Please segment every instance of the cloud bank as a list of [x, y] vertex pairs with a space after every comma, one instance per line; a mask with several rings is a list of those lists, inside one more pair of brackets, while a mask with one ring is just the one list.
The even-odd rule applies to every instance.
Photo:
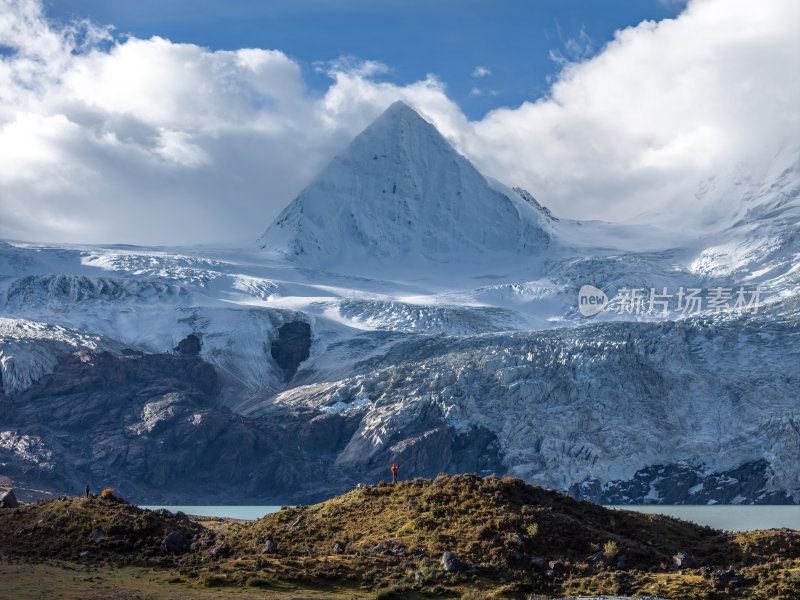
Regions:
[[622, 220], [648, 210], [653, 221], [691, 212], [710, 220], [720, 216], [697, 205], [696, 189], [710, 178], [745, 171], [758, 178], [777, 154], [795, 149], [800, 139], [800, 4], [790, 1], [695, 0], [678, 18], [625, 29], [590, 59], [566, 63], [547, 97], [517, 107], [495, 110], [479, 121], [468, 121], [436, 75], [403, 87], [381, 80], [387, 67], [372, 61], [339, 60], [325, 66], [332, 83], [322, 96], [307, 89], [300, 65], [279, 50], [251, 49], [216, 51], [155, 37], [147, 40], [115, 37], [110, 29], [86, 22], [59, 25], [48, 23], [38, 0], [0, 0], [0, 237], [24, 240], [169, 244], [234, 241], [248, 245], [336, 152], [393, 101], [403, 99], [421, 111], [482, 171], [510, 185], [522, 185], [564, 218]]

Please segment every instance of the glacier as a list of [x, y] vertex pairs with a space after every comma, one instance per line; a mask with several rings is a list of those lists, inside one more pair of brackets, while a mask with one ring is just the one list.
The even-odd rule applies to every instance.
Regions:
[[[155, 248], [0, 242], [0, 468], [14, 480], [65, 491], [109, 485], [140, 501], [209, 502], [233, 493], [240, 502], [275, 503], [323, 498], [357, 483], [385, 478], [387, 465], [397, 462], [403, 477], [436, 475], [440, 470], [507, 474], [607, 503], [800, 503], [799, 352], [800, 152], [784, 152], [760, 181], [714, 185], [732, 207], [730, 220], [703, 231], [672, 231], [636, 223], [582, 222], [557, 218], [529, 192], [485, 178], [412, 108], [397, 102], [346, 147], [277, 218], [257, 243], [240, 247]], [[621, 309], [620, 300], [630, 289], [668, 291], [674, 304], [678, 290], [729, 291], [728, 306], [691, 312]], [[587, 319], [578, 311], [578, 291], [585, 283], [597, 287], [618, 303]], [[759, 293], [757, 309], [733, 306], [738, 289]], [[307, 341], [280, 335], [292, 323], [307, 323]], [[288, 371], [277, 364], [276, 355], [295, 357]], [[183, 343], [195, 335], [200, 348]]]

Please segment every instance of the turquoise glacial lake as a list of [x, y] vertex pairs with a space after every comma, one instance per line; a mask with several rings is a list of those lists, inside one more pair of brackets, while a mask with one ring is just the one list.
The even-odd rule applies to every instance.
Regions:
[[[645, 513], [665, 515], [731, 532], [744, 531], [759, 529], [784, 528], [800, 530], [800, 506], [770, 505], [753, 506], [748, 505], [627, 505], [625, 506], [608, 506], [607, 508], [630, 510]], [[164, 508], [173, 512], [182, 511], [187, 514], [202, 516], [215, 516], [247, 520], [256, 520], [268, 514], [280, 510], [280, 506], [205, 506], [150, 505], [141, 507], [152, 510]]]
[[607, 506], [607, 508], [630, 510], [644, 513], [665, 515], [726, 531], [735, 532], [762, 529], [785, 528], [800, 530], [800, 506], [795, 505], [638, 505], [636, 506]]
[[181, 511], [188, 515], [192, 515], [209, 517], [214, 516], [246, 520], [256, 520], [268, 514], [280, 511], [281, 506], [272, 506], [260, 505], [256, 506], [238, 505], [223, 505], [219, 506], [205, 505], [197, 505], [193, 506], [185, 505], [140, 505], [140, 508], [152, 510], [162, 509], [163, 508], [173, 512]]

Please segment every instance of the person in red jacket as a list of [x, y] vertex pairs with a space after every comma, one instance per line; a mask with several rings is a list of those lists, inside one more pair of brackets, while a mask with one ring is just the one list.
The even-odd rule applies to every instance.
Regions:
[[391, 468], [392, 476], [392, 481], [393, 483], [397, 483], [397, 476], [398, 468], [396, 464], [393, 464]]

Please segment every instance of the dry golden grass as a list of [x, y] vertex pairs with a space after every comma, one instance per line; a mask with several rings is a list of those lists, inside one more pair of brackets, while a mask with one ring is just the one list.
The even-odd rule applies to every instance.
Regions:
[[[361, 488], [317, 505], [287, 508], [254, 522], [218, 519], [177, 520], [171, 515], [137, 509], [116, 498], [74, 498], [63, 501], [46, 501], [0, 512], [0, 556], [5, 557], [5, 575], [56, 571], [60, 574], [97, 568], [104, 579], [90, 581], [75, 574], [75, 587], [115, 586], [144, 598], [175, 598], [194, 590], [201, 599], [208, 590], [219, 590], [219, 597], [279, 597], [283, 594], [341, 597], [366, 596], [381, 598], [447, 596], [454, 597], [552, 597], [587, 594], [658, 595], [676, 600], [749, 598], [763, 600], [797, 600], [800, 596], [800, 534], [784, 529], [731, 535], [667, 517], [607, 509], [510, 478], [441, 475], [435, 479]], [[161, 548], [161, 541], [173, 529], [198, 542], [192, 551], [174, 555]], [[679, 550], [692, 554], [700, 567], [678, 572], [670, 560]], [[455, 573], [443, 573], [440, 560], [444, 551], [454, 551], [463, 568]], [[712, 572], [733, 565], [743, 581], [727, 583]], [[599, 552], [606, 564], [591, 564], [586, 558]], [[143, 575], [137, 569], [146, 569], [149, 588], [137, 588]], [[30, 585], [50, 585], [49, 581], [31, 575]], [[278, 547], [274, 552], [264, 553], [268, 539]], [[560, 561], [560, 567], [548, 574], [549, 561]], [[627, 558], [623, 567], [614, 564], [621, 554]], [[105, 535], [98, 542], [92, 537], [100, 530]]]

